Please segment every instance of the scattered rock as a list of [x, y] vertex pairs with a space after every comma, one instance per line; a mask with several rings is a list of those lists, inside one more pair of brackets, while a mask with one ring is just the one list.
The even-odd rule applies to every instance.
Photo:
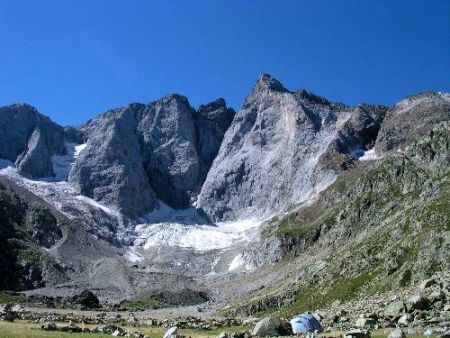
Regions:
[[406, 336], [404, 332], [399, 328], [396, 328], [389, 333], [388, 338], [405, 338]]

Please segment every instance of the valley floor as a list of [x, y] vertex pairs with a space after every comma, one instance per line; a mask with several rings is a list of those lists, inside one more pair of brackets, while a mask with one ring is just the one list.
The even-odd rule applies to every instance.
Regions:
[[[73, 333], [45, 331], [40, 329], [41, 324], [22, 321], [10, 322], [0, 321], [0, 338], [20, 338], [24, 337], [31, 338], [42, 338], [53, 337], [64, 338], [68, 337], [73, 338], [83, 337], [102, 338], [111, 337], [111, 334], [105, 334], [93, 333], [89, 334], [83, 333]], [[179, 330], [180, 334], [188, 337], [197, 338], [212, 338], [216, 337], [223, 332], [242, 332], [247, 330], [243, 327], [224, 327], [216, 330], [201, 330], [183, 329]], [[162, 338], [166, 330], [165, 328], [159, 327], [145, 326], [137, 327], [127, 326], [128, 331], [137, 331], [148, 335], [152, 338]], [[383, 338], [388, 336], [390, 330], [386, 329], [384, 330], [376, 330], [371, 333], [371, 338]], [[342, 336], [344, 332], [337, 331], [322, 333], [319, 337], [337, 337]], [[413, 338], [426, 337], [418, 335], [416, 336], [407, 336]], [[85, 325], [82, 327], [91, 327], [94, 325]]]

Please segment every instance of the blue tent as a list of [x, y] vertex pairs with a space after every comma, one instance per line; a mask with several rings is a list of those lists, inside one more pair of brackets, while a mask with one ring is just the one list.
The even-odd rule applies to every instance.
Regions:
[[317, 319], [312, 315], [308, 313], [304, 313], [293, 318], [290, 322], [294, 333], [301, 333], [319, 331], [323, 331], [323, 329], [321, 325]]

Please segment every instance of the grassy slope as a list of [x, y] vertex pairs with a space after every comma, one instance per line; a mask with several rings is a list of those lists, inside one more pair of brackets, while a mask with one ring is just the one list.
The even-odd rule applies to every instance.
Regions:
[[[323, 308], [337, 300], [347, 301], [409, 286], [439, 271], [449, 269], [450, 235], [450, 174], [448, 162], [450, 139], [450, 124], [440, 132], [415, 145], [406, 155], [389, 156], [368, 170], [355, 172], [339, 179], [327, 190], [319, 201], [313, 205], [287, 215], [276, 222], [277, 227], [265, 236], [276, 235], [284, 243], [288, 243], [284, 263], [306, 272], [301, 279], [291, 285], [275, 286], [248, 296], [246, 300], [235, 303], [230, 312], [253, 313], [275, 313], [288, 316], [303, 311]], [[304, 256], [318, 255], [324, 252], [329, 253], [318, 259], [326, 268], [310, 274], [301, 261]]]

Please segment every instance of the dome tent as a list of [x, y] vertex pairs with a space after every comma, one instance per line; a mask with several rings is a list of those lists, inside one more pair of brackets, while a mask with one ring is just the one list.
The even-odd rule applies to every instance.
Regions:
[[312, 315], [308, 313], [304, 313], [296, 316], [290, 322], [294, 333], [301, 333], [319, 331], [323, 331], [323, 329], [321, 325], [317, 319]]

